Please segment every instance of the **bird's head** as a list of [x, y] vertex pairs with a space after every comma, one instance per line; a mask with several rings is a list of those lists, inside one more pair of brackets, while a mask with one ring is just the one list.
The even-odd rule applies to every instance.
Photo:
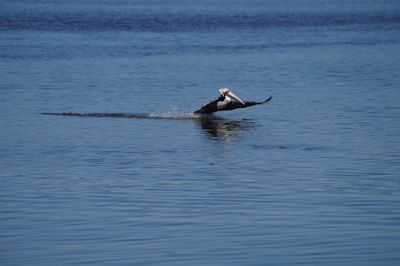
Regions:
[[222, 88], [220, 89], [219, 90], [221, 94], [222, 95], [226, 97], [228, 97], [239, 102], [244, 105], [246, 104], [237, 96], [227, 88]]

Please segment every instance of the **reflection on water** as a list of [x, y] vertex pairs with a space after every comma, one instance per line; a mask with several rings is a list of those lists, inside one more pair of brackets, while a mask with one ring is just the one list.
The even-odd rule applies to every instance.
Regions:
[[250, 119], [227, 119], [215, 116], [200, 116], [191, 114], [169, 113], [130, 113], [94, 113], [72, 112], [64, 112], [60, 113], [41, 113], [47, 115], [67, 116], [90, 117], [96, 117], [127, 118], [142, 119], [165, 120], [192, 120], [201, 126], [201, 128], [210, 138], [220, 140], [224, 142], [230, 142], [236, 140], [242, 136], [245, 131], [255, 126], [255, 122]]
[[211, 116], [209, 117], [195, 120], [201, 127], [202, 131], [206, 133], [210, 138], [225, 142], [229, 142], [237, 140], [248, 130], [255, 127], [254, 121], [250, 119], [225, 119], [218, 117]]

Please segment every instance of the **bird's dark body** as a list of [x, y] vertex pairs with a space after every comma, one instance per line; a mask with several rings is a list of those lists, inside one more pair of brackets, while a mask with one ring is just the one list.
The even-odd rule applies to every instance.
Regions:
[[222, 99], [218, 99], [206, 104], [199, 109], [194, 112], [196, 114], [210, 114], [219, 111], [226, 111], [235, 109], [240, 108], [244, 108], [268, 102], [272, 99], [272, 96], [267, 99], [263, 101], [259, 102], [249, 101], [244, 101], [245, 105], [242, 104], [236, 101], [232, 101], [227, 104], [223, 109], [219, 109], [218, 106], [218, 102]]

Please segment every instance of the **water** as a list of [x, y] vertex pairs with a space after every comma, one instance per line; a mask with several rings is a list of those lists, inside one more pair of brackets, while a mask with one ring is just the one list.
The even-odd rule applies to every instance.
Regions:
[[[178, 1], [24, 1], [0, 2], [0, 113], [0, 218], [0, 265], [174, 265], [398, 265], [400, 261], [400, 181], [400, 75], [400, 5], [395, 1]], [[209, 120], [183, 119], [141, 119], [44, 116], [41, 112], [125, 112], [172, 118], [187, 117], [205, 102], [218, 97], [218, 88], [228, 86], [243, 100], [261, 100], [273, 94], [273, 100], [266, 105], [217, 114], [218, 118]]]

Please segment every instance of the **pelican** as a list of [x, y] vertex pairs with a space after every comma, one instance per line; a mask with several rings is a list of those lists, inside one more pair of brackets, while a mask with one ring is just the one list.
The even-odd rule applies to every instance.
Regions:
[[243, 101], [231, 91], [227, 88], [220, 88], [219, 91], [221, 95], [218, 99], [210, 102], [204, 105], [198, 110], [195, 111], [194, 114], [210, 114], [219, 111], [224, 111], [231, 110], [239, 108], [244, 108], [268, 102], [272, 99], [272, 96], [265, 100], [260, 102], [248, 101]]

